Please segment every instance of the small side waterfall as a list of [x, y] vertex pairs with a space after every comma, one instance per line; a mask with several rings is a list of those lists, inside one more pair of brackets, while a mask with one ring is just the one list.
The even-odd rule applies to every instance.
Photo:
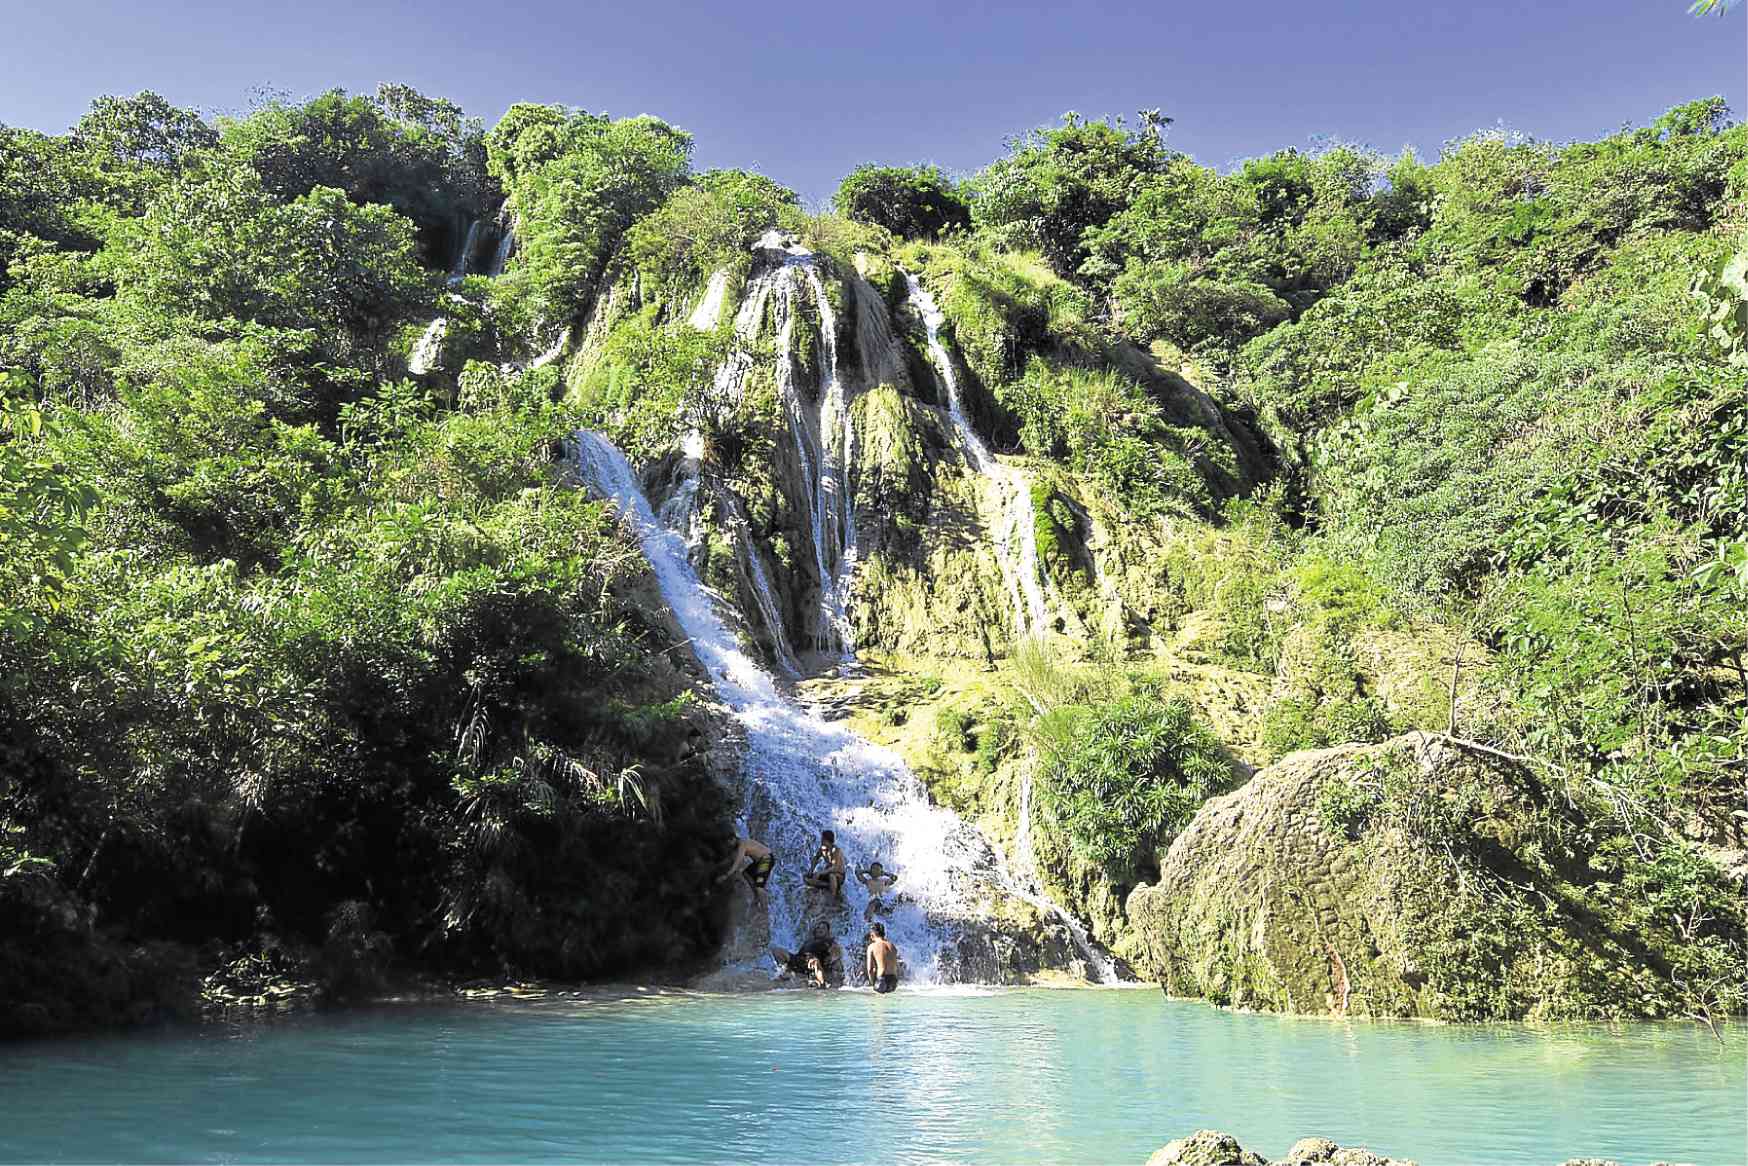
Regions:
[[753, 538], [748, 520], [738, 498], [724, 490], [724, 497], [737, 538], [743, 550], [738, 557], [767, 633], [771, 637], [778, 666], [791, 677], [800, 676], [802, 670], [790, 644], [778, 603], [760, 552]]
[[515, 238], [512, 224], [506, 221], [499, 224], [499, 238], [491, 260], [483, 274], [491, 278], [495, 278], [503, 273], [514, 250]]
[[939, 338], [939, 327], [945, 316], [915, 275], [905, 272], [909, 300], [924, 322], [931, 361], [946, 391], [950, 422], [973, 468], [991, 482], [998, 505], [998, 516], [991, 526], [997, 559], [1012, 606], [1015, 638], [1044, 634], [1050, 627], [1050, 617], [1037, 556], [1035, 518], [1029, 482], [1023, 472], [1000, 462], [976, 433], [963, 406], [954, 365]]
[[614, 502], [636, 535], [656, 575], [663, 596], [748, 740], [744, 769], [746, 813], [751, 829], [778, 853], [778, 867], [769, 887], [770, 941], [793, 950], [813, 920], [826, 919], [840, 935], [859, 932], [868, 895], [852, 880], [845, 885], [842, 904], [801, 884], [802, 866], [822, 829], [833, 829], [852, 866], [877, 859], [900, 875], [895, 904], [885, 922], [906, 963], [909, 982], [936, 982], [944, 977], [943, 955], [955, 938], [954, 919], [970, 920], [991, 889], [1026, 901], [1066, 927], [1099, 977], [1108, 975], [1108, 965], [1085, 940], [1084, 930], [1045, 900], [1017, 884], [983, 836], [950, 811], [931, 804], [920, 783], [897, 756], [807, 712], [781, 694], [771, 675], [740, 647], [693, 570], [683, 540], [660, 522], [621, 451], [597, 433], [579, 432], [573, 450], [585, 479]]
[[[728, 355], [716, 371], [707, 407], [727, 413], [742, 400], [746, 375], [754, 365], [754, 346], [772, 295], [781, 277], [782, 269], [778, 268], [756, 277], [747, 284], [734, 321], [732, 345]], [[698, 327], [699, 313], [695, 311], [692, 321], [693, 327]]]
[[[811, 253], [789, 244], [785, 249], [778, 303], [778, 389], [788, 420], [791, 440], [811, 496], [809, 532], [820, 591], [818, 616], [814, 630], [816, 647], [831, 654], [843, 654], [854, 643], [847, 610], [847, 592], [855, 555], [855, 526], [847, 472], [852, 434], [844, 386], [837, 370], [836, 319]], [[811, 403], [797, 382], [795, 331], [799, 316], [797, 271], [809, 292], [820, 322], [819, 347], [820, 372]]]
[[855, 565], [857, 536], [849, 470], [854, 458], [854, 430], [845, 389], [838, 367], [836, 316], [819, 275], [811, 256], [798, 265], [811, 289], [820, 322], [821, 370], [817, 396], [818, 475], [815, 489], [813, 538], [821, 566], [823, 620], [836, 634], [836, 645], [821, 645], [847, 651], [854, 643], [848, 615], [848, 592]]
[[538, 369], [562, 357], [571, 341], [572, 335], [572, 329], [568, 326], [563, 329], [550, 347], [535, 357], [530, 363], [528, 367]]
[[[409, 354], [407, 371], [416, 376], [426, 375], [435, 369], [447, 330], [448, 319], [440, 315], [431, 321]], [[447, 286], [454, 288], [459, 286], [468, 274], [479, 239], [481, 219], [470, 219], [462, 242], [452, 262], [446, 281]], [[491, 263], [483, 274], [494, 278], [501, 274], [513, 246], [513, 235], [507, 223], [501, 229], [500, 238]], [[566, 340], [561, 338], [559, 346], [546, 359], [555, 359]]]
[[[857, 534], [849, 468], [853, 460], [854, 436], [848, 393], [838, 368], [838, 321], [819, 271], [819, 258], [775, 230], [759, 240], [754, 253], [777, 260], [748, 281], [736, 314], [732, 349], [716, 371], [706, 406], [726, 413], [741, 401], [747, 375], [755, 363], [755, 344], [770, 314], [777, 334], [776, 384], [793, 452], [807, 492], [806, 524], [820, 594], [813, 625], [805, 630], [815, 648], [839, 656], [851, 650], [854, 636], [848, 614], [849, 590], [856, 560]], [[802, 386], [797, 357], [797, 328], [806, 326], [799, 308], [805, 296], [819, 319], [817, 384]], [[695, 327], [713, 327], [726, 294], [726, 273], [716, 273], [689, 321]]]
[[713, 273], [708, 283], [704, 294], [690, 316], [688, 321], [691, 327], [700, 331], [708, 331], [715, 328], [720, 317], [726, 292], [728, 273], [720, 270]]
[[480, 219], [472, 218], [469, 222], [463, 241], [452, 264], [447, 280], [448, 285], [452, 287], [460, 284], [465, 276], [478, 239], [480, 228]]
[[[761, 552], [739, 498], [724, 489], [720, 494], [733, 532], [742, 575], [772, 644], [777, 667], [793, 678], [801, 673]], [[776, 278], [768, 273], [751, 282], [736, 313], [730, 352], [714, 375], [709, 406], [726, 411], [739, 402], [746, 375], [753, 365], [753, 348]], [[688, 319], [689, 326], [702, 332], [716, 328], [727, 295], [728, 271], [717, 271], [711, 276], [704, 295]], [[684, 441], [694, 474], [702, 454], [703, 437], [694, 429]]]
[[439, 316], [432, 320], [412, 349], [408, 361], [408, 371], [415, 376], [425, 375], [433, 369], [440, 354], [448, 323], [447, 317]]

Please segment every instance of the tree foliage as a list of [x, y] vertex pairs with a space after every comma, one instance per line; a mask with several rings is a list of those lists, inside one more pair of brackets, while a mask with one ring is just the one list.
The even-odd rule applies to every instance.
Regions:
[[906, 167], [862, 165], [843, 179], [834, 195], [833, 205], [838, 214], [855, 221], [882, 227], [901, 238], [936, 238], [949, 231], [969, 229], [971, 218], [969, 206], [950, 180], [935, 166]]
[[650, 116], [617, 120], [559, 106], [520, 104], [513, 106], [487, 137], [488, 171], [504, 185], [516, 225], [518, 243], [517, 278], [526, 281], [538, 312], [547, 320], [570, 320], [586, 309], [596, 283], [627, 229], [683, 185], [690, 173], [691, 136]]

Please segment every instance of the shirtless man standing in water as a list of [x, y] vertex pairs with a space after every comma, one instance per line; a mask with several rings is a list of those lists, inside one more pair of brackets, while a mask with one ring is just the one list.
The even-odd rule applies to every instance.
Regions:
[[870, 940], [866, 952], [866, 971], [868, 979], [877, 993], [888, 993], [894, 991], [897, 983], [899, 962], [897, 949], [893, 943], [885, 938], [884, 923], [874, 922], [870, 929]]

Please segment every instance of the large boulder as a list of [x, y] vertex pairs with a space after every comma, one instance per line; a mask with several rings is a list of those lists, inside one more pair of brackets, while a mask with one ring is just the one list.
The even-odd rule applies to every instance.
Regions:
[[1266, 1166], [1266, 1160], [1259, 1154], [1244, 1150], [1234, 1137], [1219, 1131], [1201, 1130], [1190, 1136], [1172, 1141], [1150, 1156], [1146, 1166]]
[[1626, 840], [1576, 811], [1569, 791], [1548, 789], [1529, 768], [1496, 752], [1438, 734], [1412, 733], [1388, 742], [1293, 754], [1261, 771], [1242, 788], [1207, 803], [1167, 851], [1157, 884], [1136, 888], [1126, 904], [1136, 935], [1136, 967], [1170, 993], [1250, 1008], [1307, 1013], [1482, 1019], [1669, 1015], [1684, 1007], [1676, 964], [1683, 942], [1623, 889]]

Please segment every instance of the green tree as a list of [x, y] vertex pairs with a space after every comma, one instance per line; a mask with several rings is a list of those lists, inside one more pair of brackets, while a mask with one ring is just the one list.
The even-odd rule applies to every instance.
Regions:
[[271, 99], [243, 118], [221, 122], [225, 148], [260, 174], [263, 190], [285, 201], [303, 197], [319, 185], [340, 188], [355, 204], [388, 204], [416, 224], [426, 262], [433, 266], [445, 266], [469, 218], [486, 214], [497, 198], [486, 174], [483, 126], [447, 100], [428, 98], [408, 86], [384, 84], [372, 98], [333, 89], [301, 104]]
[[948, 231], [969, 229], [971, 218], [969, 205], [936, 166], [878, 166], [864, 163], [844, 178], [832, 200], [837, 213], [855, 221], [883, 227], [901, 238], [936, 238]]
[[551, 321], [570, 320], [586, 309], [598, 278], [634, 220], [660, 205], [688, 179], [692, 137], [652, 116], [616, 120], [558, 106], [513, 105], [487, 138], [490, 172], [505, 183], [516, 225], [518, 243], [517, 276], [528, 283], [538, 316]]
[[1039, 249], [1060, 275], [1077, 279], [1090, 252], [1086, 235], [1126, 208], [1150, 176], [1163, 172], [1174, 156], [1151, 128], [1138, 134], [1106, 120], [1086, 121], [1069, 112], [1059, 127], [1038, 129], [1015, 139], [1008, 155], [982, 170], [968, 184], [975, 223], [1008, 244]]
[[127, 234], [127, 250], [117, 266], [121, 295], [156, 310], [215, 323], [237, 321], [308, 333], [318, 358], [337, 366], [368, 370], [387, 367], [382, 345], [411, 316], [430, 309], [431, 281], [415, 262], [412, 224], [387, 206], [355, 204], [338, 188], [318, 187], [284, 204], [273, 198], [250, 167], [236, 167], [175, 180]]

